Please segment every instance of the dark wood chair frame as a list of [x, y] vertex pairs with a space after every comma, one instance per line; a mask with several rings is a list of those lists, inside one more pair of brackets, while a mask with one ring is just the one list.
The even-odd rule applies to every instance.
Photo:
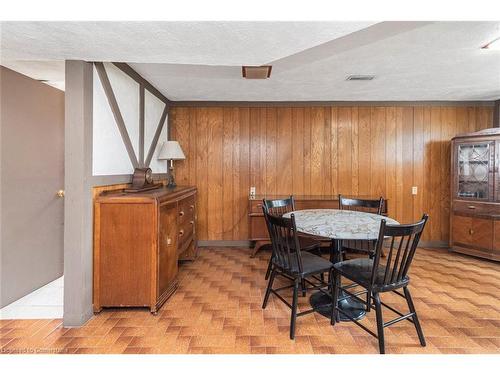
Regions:
[[[310, 272], [306, 274], [303, 271], [303, 265], [299, 239], [297, 233], [295, 218], [292, 213], [291, 219], [270, 215], [263, 206], [264, 216], [269, 229], [273, 248], [272, 267], [271, 272], [262, 307], [264, 309], [266, 308], [270, 295], [273, 294], [291, 309], [290, 339], [295, 339], [295, 334], [296, 318], [303, 315], [310, 314], [316, 310], [311, 309], [297, 313], [298, 301], [298, 292], [301, 284], [303, 292], [306, 290], [318, 290], [326, 294], [331, 298], [333, 294], [333, 263], [327, 271], [329, 275], [327, 283], [316, 276], [324, 273], [325, 269]], [[292, 284], [275, 289], [273, 287], [276, 276], [281, 276], [293, 282]], [[277, 292], [293, 287], [293, 297], [291, 304]], [[295, 272], [292, 268], [293, 260], [299, 269]], [[303, 289], [306, 282], [310, 287]], [[313, 279], [316, 283], [309, 280], [307, 278]], [[324, 290], [327, 287], [328, 291]]]
[[343, 210], [346, 209], [350, 209], [346, 207], [372, 209], [373, 213], [380, 215], [382, 215], [382, 213], [384, 202], [383, 196], [378, 199], [367, 199], [351, 198], [343, 196], [339, 193], [339, 209]]
[[[360, 283], [360, 279], [350, 274], [343, 273], [342, 266], [346, 263], [356, 261], [356, 259], [335, 264], [333, 273], [334, 285], [333, 301], [337, 301], [332, 309], [331, 322], [332, 326], [338, 321], [341, 313], [370, 334], [378, 339], [380, 354], [385, 353], [384, 328], [403, 320], [408, 320], [414, 324], [421, 345], [426, 347], [426, 342], [408, 286], [409, 282], [408, 272], [418, 245], [422, 232], [429, 216], [424, 214], [421, 220], [415, 224], [397, 225], [387, 225], [385, 220], [382, 220], [373, 263], [370, 280], [366, 283]], [[373, 332], [358, 321], [354, 320], [339, 307], [338, 298], [341, 290], [345, 292], [345, 297], [341, 299], [352, 298], [366, 305], [369, 312], [371, 307], [376, 310], [377, 333]], [[404, 314], [381, 301], [380, 294], [391, 291], [400, 296], [405, 298], [410, 312]], [[382, 265], [380, 261], [384, 240], [390, 237], [390, 244], [386, 264]], [[382, 305], [400, 316], [388, 322], [383, 322]], [[344, 287], [340, 284], [341, 275], [355, 283]], [[348, 291], [354, 285], [363, 286], [364, 290], [354, 293]], [[384, 273], [382, 283], [376, 277], [380, 277], [379, 266], [383, 267]], [[366, 301], [357, 296], [367, 293]], [[395, 238], [398, 238], [399, 245], [395, 248]], [[404, 295], [396, 289], [403, 289]]]
[[[378, 199], [364, 199], [344, 197], [340, 193], [338, 197], [339, 203], [339, 210], [351, 210], [374, 213], [382, 216], [382, 212], [384, 204], [384, 200], [383, 196]], [[342, 243], [342, 252], [351, 251], [357, 253], [368, 254], [369, 257], [373, 257], [376, 244], [376, 240], [373, 241], [369, 240], [344, 240]], [[383, 252], [381, 257], [384, 257]]]
[[[262, 207], [271, 215], [280, 217], [289, 212], [295, 211], [295, 203], [293, 195], [290, 195], [289, 198], [281, 199], [269, 200], [263, 199], [263, 203]], [[272, 259], [270, 258], [265, 276], [265, 280], [268, 280], [271, 272]], [[321, 244], [322, 243], [318, 242], [318, 247], [306, 250], [317, 250], [320, 254], [320, 248]], [[304, 290], [302, 295], [305, 295], [305, 285], [303, 285]], [[268, 226], [268, 222], [266, 220], [266, 226]]]
[[[285, 199], [267, 200], [263, 198], [263, 203], [262, 207], [270, 214], [276, 216], [282, 216], [286, 213], [293, 211], [295, 211], [295, 202], [292, 194], [290, 197]], [[266, 270], [265, 280], [268, 280], [271, 272], [272, 261], [271, 257], [268, 264], [267, 272]], [[268, 223], [266, 219], [266, 224], [268, 227]]]

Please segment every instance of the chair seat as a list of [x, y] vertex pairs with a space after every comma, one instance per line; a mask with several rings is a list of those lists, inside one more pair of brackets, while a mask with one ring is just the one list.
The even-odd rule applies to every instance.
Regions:
[[[302, 266], [302, 272], [299, 272], [299, 266], [298, 268], [296, 257], [294, 256], [291, 257], [292, 264], [290, 268], [291, 273], [302, 276], [302, 277], [313, 274], [316, 274], [329, 271], [333, 266], [331, 262], [319, 256], [306, 252], [301, 252]], [[278, 263], [273, 261], [277, 267], [282, 268]]]
[[[371, 278], [373, 266], [373, 259], [361, 258], [357, 258], [334, 264], [333, 268], [342, 275], [366, 288], [368, 288], [371, 284]], [[393, 284], [384, 285], [384, 278], [386, 269], [384, 265], [379, 265], [376, 273], [374, 286], [371, 288], [375, 292], [382, 292], [400, 288], [408, 284], [409, 280], [408, 276], [404, 277], [401, 281]]]

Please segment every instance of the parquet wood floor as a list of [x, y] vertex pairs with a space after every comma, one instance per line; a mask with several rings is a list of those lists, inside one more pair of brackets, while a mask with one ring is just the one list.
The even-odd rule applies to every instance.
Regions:
[[[378, 353], [377, 340], [352, 323], [341, 323], [332, 328], [327, 319], [316, 313], [298, 318], [295, 342], [288, 338], [290, 310], [273, 295], [266, 310], [260, 309], [266, 284], [264, 278], [269, 253], [263, 253], [253, 259], [249, 258], [249, 249], [203, 248], [196, 262], [183, 264], [180, 269], [180, 286], [177, 292], [162, 308], [156, 317], [144, 309], [120, 309], [104, 310], [81, 328], [63, 329], [61, 320], [0, 320], [0, 346], [3, 353], [244, 353]], [[441, 250], [419, 249], [412, 266], [410, 286], [427, 341], [427, 347], [420, 346], [413, 326], [408, 322], [402, 322], [386, 329], [386, 352], [394, 353], [500, 353], [500, 264], [455, 254]], [[405, 302], [400, 297], [387, 293], [381, 298], [406, 312]], [[363, 321], [374, 329], [376, 315], [371, 311]], [[308, 308], [308, 298], [300, 297], [301, 309]], [[386, 321], [395, 317], [388, 310], [384, 310]]]

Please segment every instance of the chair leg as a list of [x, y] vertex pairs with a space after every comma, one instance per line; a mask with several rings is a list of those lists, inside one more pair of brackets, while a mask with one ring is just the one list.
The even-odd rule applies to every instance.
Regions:
[[383, 323], [382, 308], [379, 293], [374, 293], [373, 298], [375, 303], [376, 311], [376, 316], [377, 328], [379, 347], [380, 354], [385, 354], [385, 344], [383, 327], [384, 321]]
[[269, 260], [269, 261], [265, 277], [265, 280], [268, 280], [271, 273], [272, 267], [272, 255], [270, 259]]
[[295, 279], [295, 282], [293, 294], [293, 298], [291, 315], [290, 334], [290, 339], [294, 340], [295, 336], [295, 331], [297, 312], [298, 299], [299, 283], [299, 279]]
[[306, 287], [306, 283], [305, 279], [301, 279], [301, 283], [302, 297], [305, 297], [306, 295], [306, 291], [307, 291]]
[[371, 290], [367, 290], [366, 305], [366, 311], [367, 313], [371, 311]]
[[266, 308], [268, 301], [272, 288], [273, 283], [276, 275], [276, 273], [275, 269], [272, 269], [272, 270], [268, 284], [266, 291], [265, 296], [262, 307], [264, 309]]
[[340, 317], [339, 314], [340, 314], [337, 309], [338, 305], [338, 300], [340, 289], [340, 275], [336, 272], [334, 270], [330, 273], [329, 278], [329, 280], [331, 287], [333, 291], [332, 296], [332, 306], [331, 321], [331, 325], [335, 325], [336, 322], [340, 321]]
[[414, 313], [413, 318], [414, 323], [420, 342], [421, 346], [426, 346], [426, 343], [424, 335], [417, 315], [408, 287], [404, 287], [403, 289], [408, 305], [409, 309], [411, 313]]

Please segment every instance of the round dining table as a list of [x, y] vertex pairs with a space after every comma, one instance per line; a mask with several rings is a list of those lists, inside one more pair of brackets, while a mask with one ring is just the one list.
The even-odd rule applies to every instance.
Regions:
[[[342, 261], [342, 240], [377, 240], [379, 235], [379, 229], [382, 220], [386, 220], [386, 224], [400, 224], [392, 218], [365, 212], [348, 210], [328, 209], [308, 209], [306, 210], [299, 210], [287, 213], [283, 216], [289, 218], [293, 213], [296, 223], [297, 231], [306, 234], [331, 240], [330, 255], [330, 260], [334, 263]], [[339, 297], [341, 308], [354, 319], [358, 320], [363, 318], [366, 313], [366, 308], [363, 304], [341, 294]], [[310, 301], [311, 306], [318, 312], [325, 316], [331, 317], [332, 305], [331, 297], [323, 292], [317, 292], [311, 296]], [[349, 320], [349, 318], [341, 316], [341, 320]]]

